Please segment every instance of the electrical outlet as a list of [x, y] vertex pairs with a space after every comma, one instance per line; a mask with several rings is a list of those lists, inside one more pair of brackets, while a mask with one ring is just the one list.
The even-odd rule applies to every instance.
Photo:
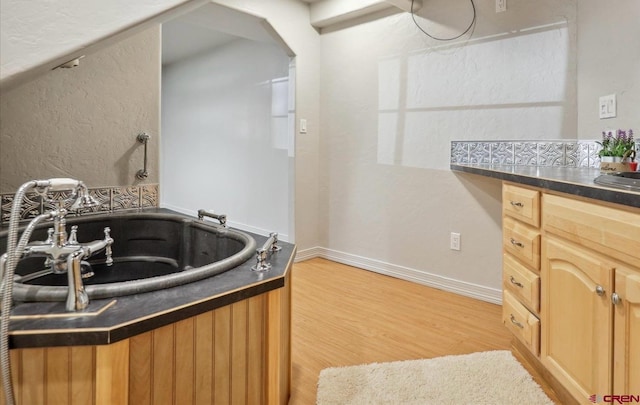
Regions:
[[460, 233], [451, 232], [450, 241], [450, 249], [453, 250], [457, 250], [457, 251], [461, 250], [461, 237]]
[[507, 0], [496, 0], [496, 13], [502, 12], [506, 12], [507, 8]]

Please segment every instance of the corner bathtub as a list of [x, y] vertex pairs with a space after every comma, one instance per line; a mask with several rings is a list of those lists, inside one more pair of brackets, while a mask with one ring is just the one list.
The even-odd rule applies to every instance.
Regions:
[[[113, 262], [111, 266], [105, 265], [105, 251], [96, 253], [83, 264], [83, 271], [95, 273], [83, 281], [87, 293], [91, 299], [101, 299], [166, 289], [211, 277], [236, 267], [255, 255], [256, 241], [248, 234], [167, 210], [155, 210], [151, 212], [112, 213], [67, 218], [67, 232], [72, 225], [78, 225], [78, 241], [82, 243], [104, 238], [103, 228], [111, 227]], [[32, 257], [21, 260], [17, 266], [13, 294], [16, 301], [26, 302], [35, 301], [65, 301], [68, 291], [66, 274], [53, 274], [45, 267], [43, 257]], [[35, 230], [30, 242], [46, 240], [46, 229], [53, 225], [49, 223]], [[0, 255], [6, 250], [6, 231], [0, 233]]]

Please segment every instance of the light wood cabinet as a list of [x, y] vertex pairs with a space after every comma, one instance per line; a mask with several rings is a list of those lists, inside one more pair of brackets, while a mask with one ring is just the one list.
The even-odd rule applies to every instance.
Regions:
[[617, 264], [603, 255], [594, 254], [579, 246], [549, 235], [544, 241], [542, 270], [541, 274], [542, 286], [541, 320], [543, 325], [541, 341], [541, 360], [545, 367], [577, 398], [587, 399], [592, 394], [606, 394], [611, 392], [611, 357], [613, 317], [609, 300], [612, 288], [612, 276]]
[[539, 191], [505, 183], [503, 189], [503, 323], [535, 357], [539, 355], [540, 345], [540, 323], [539, 318], [540, 280], [539, 276], [540, 256], [540, 195]]
[[519, 221], [537, 228], [540, 226], [540, 191], [505, 183], [503, 186], [503, 213]]
[[528, 355], [553, 387], [564, 394], [569, 402], [590, 404], [590, 395], [639, 395], [640, 388], [640, 209], [604, 203], [517, 185], [505, 182], [503, 188], [503, 321], [520, 343], [520, 351], [526, 350], [537, 355], [535, 332], [539, 327], [539, 357]]
[[628, 269], [620, 268], [615, 271], [615, 291], [611, 298], [614, 303], [614, 359], [613, 380], [614, 384], [613, 392], [620, 393], [640, 394], [640, 271], [632, 271]]

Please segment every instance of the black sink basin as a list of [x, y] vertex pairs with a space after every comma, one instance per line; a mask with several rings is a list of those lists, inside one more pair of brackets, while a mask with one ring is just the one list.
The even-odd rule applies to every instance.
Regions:
[[631, 191], [640, 192], [640, 172], [616, 172], [612, 173], [609, 173], [598, 176], [594, 181], [595, 183], [603, 186], [623, 189]]

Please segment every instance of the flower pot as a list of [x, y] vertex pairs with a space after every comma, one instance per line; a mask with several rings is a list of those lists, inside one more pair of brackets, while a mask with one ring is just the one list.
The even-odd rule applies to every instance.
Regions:
[[603, 163], [619, 163], [623, 161], [623, 158], [618, 156], [603, 156], [600, 159], [602, 164]]
[[630, 159], [620, 157], [604, 156], [601, 158], [600, 169], [602, 173], [628, 172], [637, 170], [637, 162], [631, 162]]

